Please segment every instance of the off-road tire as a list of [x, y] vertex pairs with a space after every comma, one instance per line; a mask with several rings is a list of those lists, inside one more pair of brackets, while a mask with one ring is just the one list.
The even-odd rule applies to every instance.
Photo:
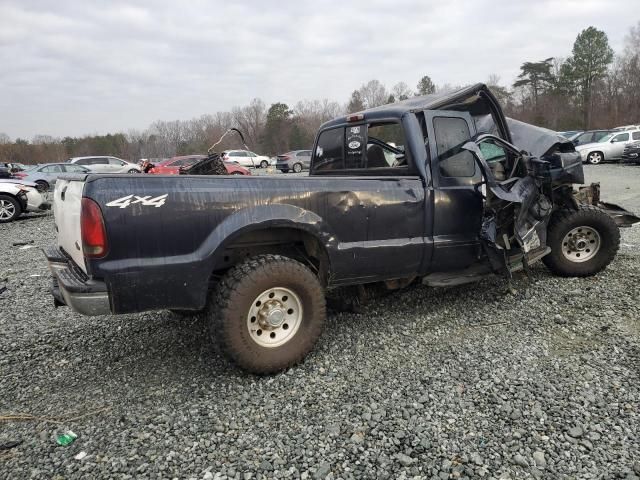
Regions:
[[293, 166], [293, 170], [295, 173], [299, 173], [302, 172], [303, 167], [302, 166], [300, 163], [295, 163]]
[[[215, 293], [215, 301], [210, 304], [207, 314], [213, 339], [217, 342], [222, 352], [241, 368], [256, 374], [270, 374], [290, 367], [298, 363], [312, 350], [322, 331], [326, 316], [324, 291], [317, 277], [309, 268], [297, 261], [287, 257], [276, 255], [260, 255], [249, 259], [233, 267], [221, 280]], [[269, 289], [278, 287], [285, 288], [295, 293], [301, 301], [303, 314], [296, 331], [290, 339], [280, 346], [265, 347], [253, 340], [247, 325], [249, 313], [259, 295]]]
[[13, 205], [14, 209], [13, 214], [6, 218], [0, 218], [0, 223], [8, 223], [13, 221], [20, 216], [22, 212], [22, 208], [19, 202], [14, 198], [9, 195], [0, 194], [0, 201], [9, 203]]
[[[595, 275], [606, 268], [614, 258], [618, 250], [620, 241], [620, 234], [619, 229], [614, 220], [599, 208], [589, 205], [581, 205], [578, 210], [564, 209], [558, 211], [553, 214], [548, 229], [547, 245], [551, 248], [551, 252], [542, 259], [544, 263], [554, 274], [565, 277], [583, 277]], [[596, 254], [588, 260], [580, 263], [569, 260], [563, 253], [562, 248], [565, 237], [570, 231], [581, 226], [588, 227], [597, 231], [600, 237], [600, 247]]]

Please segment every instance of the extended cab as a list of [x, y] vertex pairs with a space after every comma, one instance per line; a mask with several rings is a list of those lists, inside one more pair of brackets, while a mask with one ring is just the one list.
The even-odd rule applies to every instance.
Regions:
[[53, 295], [58, 305], [65, 304], [86, 315], [117, 314], [159, 309], [205, 314], [210, 321], [213, 335], [226, 354], [244, 369], [259, 373], [273, 372], [297, 363], [313, 348], [325, 321], [325, 297], [339, 287], [361, 292], [369, 288], [398, 289], [415, 282], [437, 287], [475, 281], [495, 274], [507, 277], [541, 258], [556, 275], [590, 276], [604, 269], [615, 256], [619, 243], [618, 225], [633, 224], [638, 218], [614, 205], [600, 203], [596, 186], [575, 190], [572, 185], [583, 183], [582, 161], [570, 142], [550, 131], [506, 119], [489, 88], [480, 84], [449, 94], [421, 97], [341, 117], [323, 125], [316, 138], [309, 177], [267, 176], [134, 176], [84, 175], [61, 177], [56, 187], [54, 209], [58, 240], [46, 253], [54, 278]]

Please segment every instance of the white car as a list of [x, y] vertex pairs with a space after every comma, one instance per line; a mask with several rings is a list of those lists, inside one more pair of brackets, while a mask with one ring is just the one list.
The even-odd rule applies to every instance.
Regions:
[[35, 212], [49, 209], [50, 205], [36, 188], [36, 183], [24, 182], [12, 179], [2, 179], [0, 182], [0, 223], [7, 223], [12, 221], [19, 217], [23, 212]]
[[621, 159], [625, 146], [633, 142], [640, 140], [640, 129], [636, 128], [635, 130], [630, 130], [610, 133], [602, 138], [597, 142], [577, 146], [576, 149], [581, 155], [583, 163], [588, 163], [593, 165], [601, 163], [604, 161], [612, 161]]
[[258, 155], [253, 152], [246, 150], [229, 150], [222, 153], [223, 161], [232, 162], [244, 167], [257, 168], [266, 168], [274, 162], [267, 156]]
[[74, 157], [68, 160], [71, 163], [84, 166], [95, 173], [141, 173], [142, 171], [141, 167], [135, 163], [131, 163], [113, 156], [89, 156], [85, 157]]

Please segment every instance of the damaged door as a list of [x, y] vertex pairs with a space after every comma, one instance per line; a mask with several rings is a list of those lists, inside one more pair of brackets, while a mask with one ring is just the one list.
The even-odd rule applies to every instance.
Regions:
[[463, 269], [477, 262], [480, 251], [479, 238], [483, 208], [483, 199], [477, 187], [482, 181], [482, 174], [472, 153], [462, 147], [475, 135], [475, 125], [469, 113], [453, 111], [426, 111], [425, 118], [427, 149], [429, 154], [434, 193], [434, 208], [433, 218], [427, 220], [433, 223], [434, 250], [431, 268], [431, 272], [458, 270]]

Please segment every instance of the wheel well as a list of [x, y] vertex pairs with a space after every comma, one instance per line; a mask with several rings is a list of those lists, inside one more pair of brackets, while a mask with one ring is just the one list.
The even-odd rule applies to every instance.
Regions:
[[326, 286], [330, 271], [329, 257], [324, 247], [316, 237], [310, 233], [296, 228], [283, 227], [257, 230], [244, 233], [235, 238], [228, 244], [224, 246], [222, 251], [218, 256], [215, 269], [214, 276], [219, 275], [244, 259], [263, 254], [278, 254], [297, 260], [311, 268], [318, 276], [322, 285]]

